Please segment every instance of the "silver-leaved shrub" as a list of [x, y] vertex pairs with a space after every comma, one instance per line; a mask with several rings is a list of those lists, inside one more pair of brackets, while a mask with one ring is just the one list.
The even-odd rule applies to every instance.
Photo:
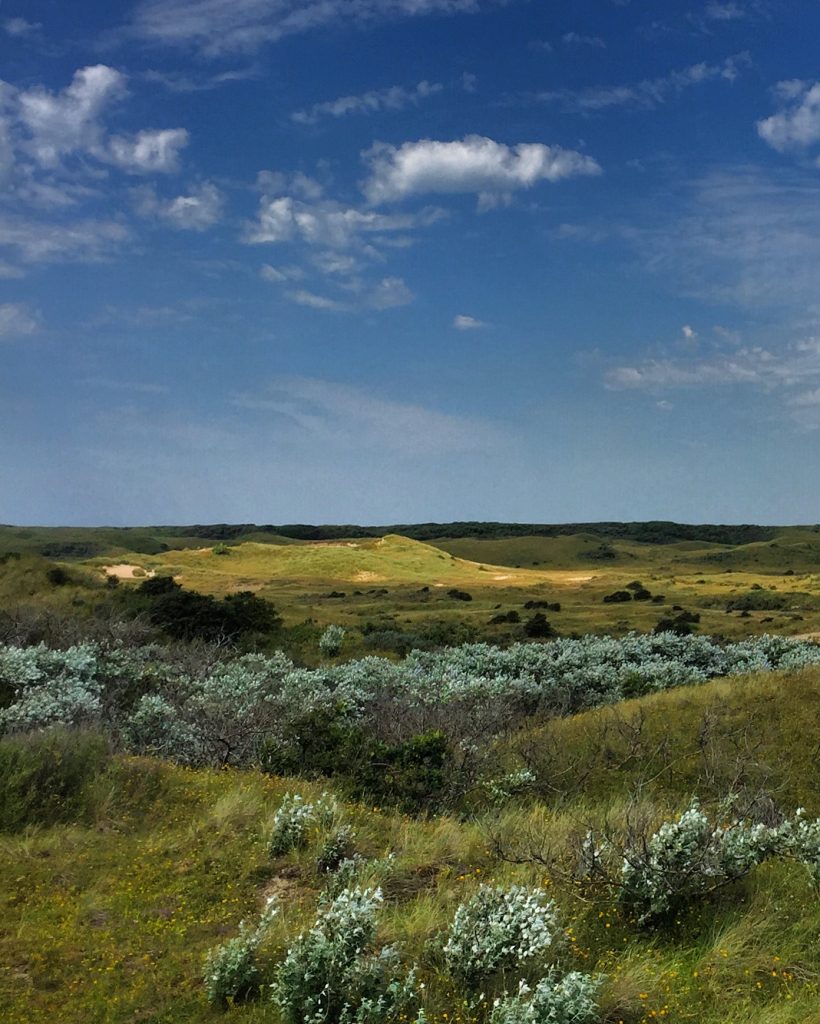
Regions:
[[587, 834], [582, 847], [583, 869], [588, 877], [603, 876], [616, 884], [620, 901], [637, 917], [638, 924], [647, 924], [681, 911], [688, 905], [743, 877], [765, 860], [776, 857], [796, 860], [806, 865], [814, 879], [820, 880], [820, 820], [806, 821], [802, 809], [775, 827], [736, 819], [724, 824], [712, 823], [694, 799], [689, 807], [677, 820], [664, 823], [652, 835], [633, 835], [622, 846], [609, 839], [599, 840], [592, 831]]
[[279, 807], [275, 813], [268, 842], [268, 851], [271, 857], [281, 856], [293, 850], [302, 848], [308, 843], [311, 830], [319, 830], [331, 827], [340, 814], [340, 808], [334, 797], [324, 792], [316, 802], [305, 801], [300, 795], [287, 793], [284, 797]]
[[471, 898], [459, 906], [449, 929], [443, 951], [450, 974], [470, 988], [476, 987], [497, 973], [521, 970], [543, 962], [561, 934], [557, 909], [554, 903], [546, 898], [542, 890], [516, 885], [507, 888], [482, 885]]
[[320, 905], [313, 928], [299, 936], [277, 969], [272, 987], [272, 998], [286, 1021], [292, 1024], [389, 1024], [405, 1014], [416, 997], [415, 973], [402, 974], [397, 949], [389, 946], [376, 948], [377, 915], [383, 899], [380, 889], [345, 889], [331, 901]]
[[275, 897], [270, 897], [255, 928], [251, 928], [245, 921], [241, 922], [239, 935], [210, 951], [205, 959], [204, 978], [207, 998], [210, 1002], [225, 1006], [230, 1001], [240, 1001], [258, 993], [263, 978], [257, 962], [257, 951], [279, 910]]
[[515, 995], [505, 995], [495, 1000], [489, 1016], [489, 1024], [592, 1024], [600, 1018], [596, 997], [602, 980], [576, 971], [570, 972], [562, 976], [553, 971], [539, 981], [533, 990], [522, 980]]
[[319, 649], [326, 657], [335, 657], [341, 652], [342, 646], [346, 632], [344, 628], [334, 624], [329, 624], [321, 635], [319, 641]]

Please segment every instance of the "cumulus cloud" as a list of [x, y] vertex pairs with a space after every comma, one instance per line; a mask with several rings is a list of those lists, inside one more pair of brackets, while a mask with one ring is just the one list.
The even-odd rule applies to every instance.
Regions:
[[454, 317], [453, 325], [457, 330], [464, 331], [479, 329], [483, 328], [487, 326], [485, 322], [468, 315], [459, 314]]
[[19, 303], [0, 304], [0, 341], [11, 340], [17, 338], [29, 336], [37, 332], [39, 328], [39, 318], [27, 305]]
[[[126, 95], [126, 77], [114, 68], [100, 64], [78, 69], [65, 89], [55, 92], [38, 85], [23, 90], [0, 81], [0, 178], [8, 185], [13, 183], [18, 197], [41, 206], [71, 205], [82, 186], [77, 183], [77, 170], [84, 171], [89, 178], [88, 158], [102, 164], [114, 165], [129, 173], [168, 173], [178, 169], [180, 152], [188, 142], [188, 132], [182, 128], [142, 130], [130, 135], [109, 135], [104, 121], [108, 111]], [[82, 158], [83, 164], [75, 159], [73, 167], [69, 162], [71, 157]]]
[[221, 219], [224, 201], [223, 195], [215, 185], [209, 182], [203, 182], [187, 194], [168, 199], [160, 199], [152, 188], [146, 188], [135, 190], [134, 196], [137, 212], [142, 216], [163, 221], [178, 229], [185, 230], [203, 231], [217, 223]]
[[189, 143], [189, 133], [184, 129], [164, 129], [162, 130], [143, 130], [131, 136], [114, 136], [109, 139], [107, 149], [108, 159], [122, 169], [131, 173], [169, 173], [178, 171], [180, 152]]
[[576, 151], [537, 143], [522, 143], [512, 147], [478, 135], [470, 135], [459, 141], [443, 142], [424, 139], [397, 147], [379, 143], [365, 154], [371, 175], [363, 186], [366, 197], [375, 204], [401, 199], [413, 195], [429, 193], [449, 194], [472, 193], [488, 197], [508, 195], [515, 191], [529, 188], [541, 181], [553, 182], [569, 177], [601, 174], [600, 165], [592, 158]]
[[94, 65], [76, 71], [70, 84], [58, 94], [39, 86], [19, 92], [16, 97], [20, 123], [29, 132], [26, 147], [40, 164], [47, 167], [55, 167], [62, 156], [79, 151], [99, 151], [102, 133], [100, 117], [105, 108], [125, 93], [125, 75], [105, 65]]
[[440, 14], [476, 13], [503, 0], [142, 0], [137, 7], [129, 30], [134, 34], [152, 43], [196, 48], [210, 57], [229, 52], [252, 51], [288, 36], [345, 23], [363, 26], [384, 20]]
[[809, 83], [797, 80], [779, 82], [775, 93], [784, 105], [782, 109], [775, 114], [757, 122], [757, 130], [760, 137], [773, 148], [781, 152], [806, 148], [820, 141], [820, 82]]
[[577, 91], [569, 90], [554, 90], [537, 93], [534, 98], [541, 102], [559, 102], [570, 112], [589, 113], [619, 106], [653, 108], [666, 102], [672, 97], [688, 89], [710, 81], [735, 81], [743, 68], [749, 64], [750, 58], [746, 52], [729, 57], [718, 65], [701, 62], [652, 79], [645, 79], [634, 84], [591, 87]]
[[315, 104], [311, 107], [293, 112], [290, 118], [297, 123], [307, 125], [314, 124], [322, 118], [339, 118], [353, 114], [368, 114], [383, 111], [401, 111], [443, 91], [443, 85], [436, 83], [430, 83], [425, 80], [410, 89], [400, 86], [393, 86], [386, 89], [369, 91], [361, 94], [344, 96], [333, 100]]

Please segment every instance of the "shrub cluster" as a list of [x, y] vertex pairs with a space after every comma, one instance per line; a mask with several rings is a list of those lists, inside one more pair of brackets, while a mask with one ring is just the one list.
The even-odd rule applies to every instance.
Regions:
[[572, 713], [641, 693], [658, 691], [733, 673], [787, 669], [820, 663], [820, 645], [781, 637], [761, 636], [724, 646], [708, 637], [635, 634], [620, 639], [591, 636], [501, 648], [487, 644], [468, 644], [435, 652], [413, 651], [402, 663], [371, 657], [311, 670], [296, 667], [284, 654], [196, 657], [159, 646], [84, 643], [61, 650], [0, 645], [0, 734], [57, 726], [98, 726], [131, 750], [161, 754], [187, 764], [262, 764], [279, 773], [310, 771], [331, 774], [344, 763], [362, 791], [378, 786], [409, 807], [421, 805], [478, 751], [527, 715]]
[[623, 844], [609, 838], [601, 841], [591, 832], [587, 834], [582, 850], [583, 869], [588, 877], [603, 877], [616, 885], [620, 901], [644, 924], [662, 920], [685, 909], [688, 905], [747, 875], [755, 866], [772, 857], [793, 859], [805, 864], [814, 882], [820, 882], [820, 819], [807, 821], [801, 808], [793, 817], [773, 826], [736, 819], [726, 824], [713, 824], [694, 800], [688, 809], [675, 821], [665, 823], [651, 835], [632, 833]]

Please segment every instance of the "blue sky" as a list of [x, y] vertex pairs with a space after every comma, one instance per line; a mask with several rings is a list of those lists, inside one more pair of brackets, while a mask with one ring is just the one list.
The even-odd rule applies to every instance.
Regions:
[[661, 518], [695, 521], [813, 522], [819, 520], [816, 483], [820, 466], [820, 7], [817, 0], [716, 0], [649, 4], [621, 0], [139, 0], [132, 2], [1, 0], [0, 34], [0, 522], [55, 524], [246, 521], [380, 523], [473, 518], [547, 522]]

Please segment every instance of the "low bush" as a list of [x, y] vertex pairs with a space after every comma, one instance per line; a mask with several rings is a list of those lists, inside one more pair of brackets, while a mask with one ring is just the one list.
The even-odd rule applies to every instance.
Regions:
[[207, 1000], [224, 1007], [230, 1002], [241, 1002], [259, 993], [263, 975], [257, 962], [257, 951], [279, 909], [275, 897], [270, 897], [256, 927], [252, 929], [244, 922], [240, 922], [240, 934], [222, 945], [210, 951], [206, 958], [204, 969], [204, 978]]
[[561, 936], [557, 909], [554, 903], [546, 898], [542, 890], [516, 886], [507, 888], [482, 885], [470, 899], [458, 907], [447, 936], [443, 951], [450, 974], [470, 989], [486, 985], [496, 974], [524, 970], [544, 962], [546, 957], [554, 953], [554, 945]]
[[272, 987], [272, 997], [285, 1020], [293, 1024], [389, 1024], [400, 1019], [407, 1020], [407, 1010], [417, 997], [414, 973], [402, 977], [397, 949], [393, 947], [378, 948], [376, 944], [377, 913], [383, 901], [380, 889], [344, 889], [334, 900], [321, 904], [313, 928], [298, 937], [277, 969]]

